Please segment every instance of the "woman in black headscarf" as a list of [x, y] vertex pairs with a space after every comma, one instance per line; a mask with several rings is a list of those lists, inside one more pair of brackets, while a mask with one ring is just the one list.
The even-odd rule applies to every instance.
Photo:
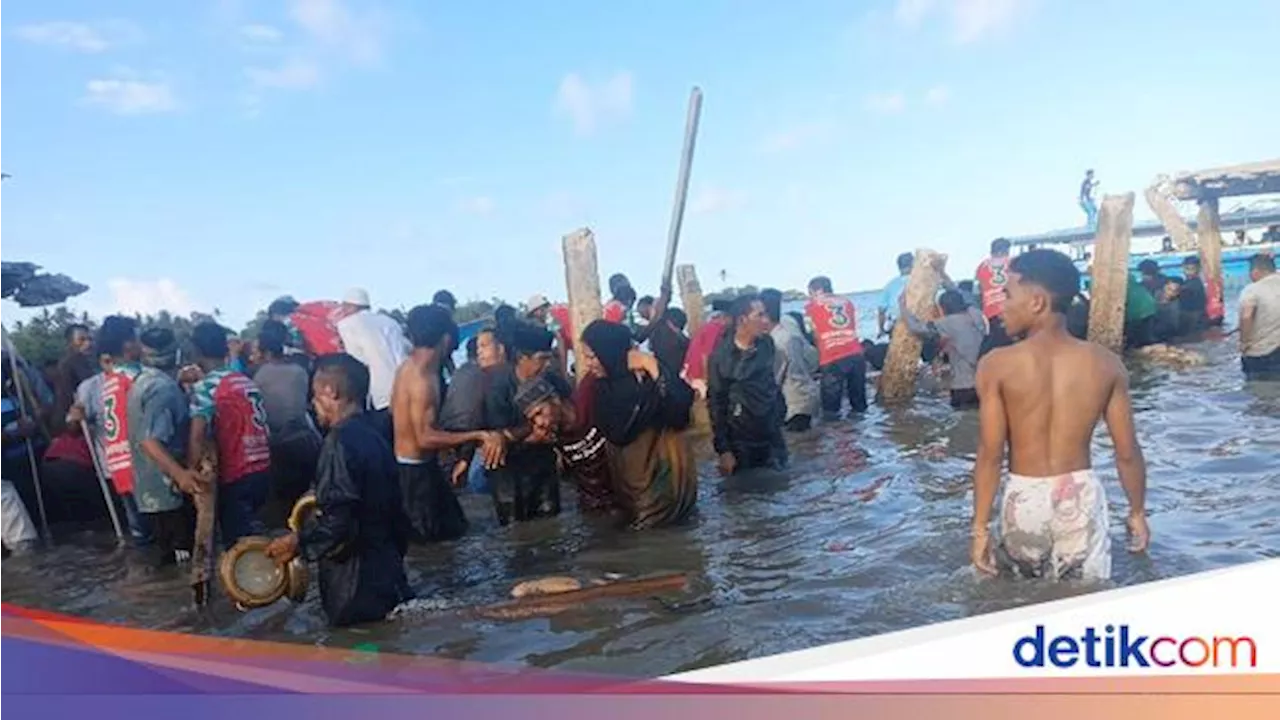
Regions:
[[665, 367], [653, 356], [634, 349], [630, 331], [626, 326], [596, 320], [583, 331], [583, 360], [596, 378], [592, 403], [594, 421], [605, 438], [616, 447], [613, 477], [618, 495], [631, 515], [631, 528], [640, 529], [679, 522], [690, 514], [696, 504], [697, 477], [690, 447], [683, 431], [688, 425], [693, 396], [692, 389], [672, 369]]

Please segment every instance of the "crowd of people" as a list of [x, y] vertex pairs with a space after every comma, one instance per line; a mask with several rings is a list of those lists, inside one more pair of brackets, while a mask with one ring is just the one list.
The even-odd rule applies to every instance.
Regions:
[[[318, 563], [322, 605], [331, 622], [340, 625], [378, 620], [410, 595], [403, 562], [409, 544], [454, 541], [470, 529], [458, 495], [466, 487], [489, 494], [498, 524], [522, 523], [560, 514], [562, 482], [577, 490], [581, 512], [610, 514], [635, 531], [681, 523], [696, 509], [698, 477], [687, 430], [696, 404], [705, 404], [718, 468], [726, 475], [788, 466], [787, 436], [826, 422], [867, 411], [869, 374], [884, 363], [885, 343], [900, 323], [923, 340], [922, 362], [947, 365], [953, 407], [979, 409], [982, 437], [975, 471], [974, 564], [992, 572], [996, 562], [988, 528], [1007, 447], [1010, 475], [999, 513], [1004, 563], [1031, 575], [1106, 577], [1110, 573], [1105, 496], [1090, 468], [1089, 439], [1100, 420], [1112, 431], [1120, 479], [1130, 501], [1131, 548], [1145, 548], [1145, 470], [1134, 432], [1124, 367], [1116, 356], [1082, 340], [1080, 274], [1069, 258], [1051, 250], [1032, 250], [1011, 258], [1009, 241], [1000, 239], [970, 281], [943, 280], [935, 314], [916, 318], [903, 300], [914, 257], [904, 253], [877, 306], [877, 338], [860, 338], [857, 307], [823, 275], [811, 279], [803, 312], [783, 312], [783, 293], [770, 289], [717, 304], [691, 337], [684, 312], [669, 306], [671, 288], [641, 298], [624, 275], [611, 276], [603, 317], [575, 333], [567, 307], [535, 294], [522, 310], [503, 305], [486, 326], [462, 342], [453, 295], [445, 290], [407, 314], [405, 326], [372, 309], [367, 292], [353, 289], [337, 304], [275, 300], [255, 341], [245, 344], [218, 324], [202, 323], [192, 331], [193, 363], [181, 364], [172, 332], [140, 328], [131, 317], [107, 317], [94, 338], [86, 326], [70, 327], [53, 406], [53, 440], [43, 454], [44, 487], [79, 488], [75, 502], [93, 504], [95, 467], [107, 477], [133, 541], [159, 566], [188, 560], [194, 540], [193, 499], [216, 485], [218, 536], [224, 548], [247, 536], [277, 533], [300, 496], [314, 492], [319, 513], [301, 531], [280, 533], [266, 551], [281, 564], [299, 555]], [[1144, 264], [1129, 297], [1131, 343], [1186, 334], [1213, 322], [1193, 257], [1178, 280]], [[1241, 304], [1240, 339], [1246, 373], [1253, 374], [1280, 366], [1280, 279], [1270, 256], [1258, 255]], [[14, 490], [5, 480], [5, 545], [34, 535], [9, 528], [31, 503], [29, 485]], [[29, 446], [29, 428], [12, 423], [6, 393], [5, 478]], [[459, 343], [467, 361], [454, 367]]]

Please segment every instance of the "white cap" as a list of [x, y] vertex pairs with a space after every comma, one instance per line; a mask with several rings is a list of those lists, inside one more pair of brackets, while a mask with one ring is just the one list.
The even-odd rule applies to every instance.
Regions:
[[360, 288], [352, 288], [347, 291], [343, 299], [344, 304], [353, 305], [363, 307], [371, 307], [370, 299], [367, 291]]
[[550, 301], [542, 294], [533, 294], [526, 303], [527, 312], [532, 312], [545, 306], [550, 305]]

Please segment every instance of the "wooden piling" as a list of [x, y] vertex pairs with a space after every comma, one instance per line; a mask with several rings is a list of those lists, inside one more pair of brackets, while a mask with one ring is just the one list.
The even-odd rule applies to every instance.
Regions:
[[1088, 339], [1118, 353], [1123, 350], [1126, 301], [1130, 279], [1129, 268], [1129, 253], [1133, 224], [1134, 193], [1120, 195], [1108, 195], [1103, 198], [1099, 215], [1098, 229], [1094, 247]]
[[[922, 348], [921, 338], [910, 331], [905, 320], [900, 317], [895, 323], [881, 376], [878, 395], [882, 404], [906, 401], [914, 396], [919, 370]], [[946, 255], [927, 249], [918, 249], [903, 297], [906, 311], [923, 321], [937, 319], [936, 298], [945, 273]]]
[[1218, 197], [1208, 196], [1199, 200], [1199, 210], [1197, 220], [1197, 234], [1201, 264], [1201, 273], [1208, 299], [1207, 313], [1211, 320], [1221, 318], [1223, 313], [1223, 296], [1222, 239], [1220, 228], [1219, 205]]
[[704, 321], [703, 293], [693, 265], [684, 263], [676, 268], [678, 288], [683, 308], [687, 316], [686, 332], [692, 338], [702, 326]]
[[[563, 237], [563, 246], [569, 306], [573, 329], [575, 348], [582, 348], [582, 333], [589, 324], [602, 317], [601, 287], [597, 261], [596, 243], [592, 231], [587, 228], [582, 228]], [[586, 364], [575, 358], [576, 376], [580, 382], [587, 373]]]
[[1170, 199], [1169, 180], [1162, 177], [1145, 191], [1144, 195], [1148, 205], [1160, 221], [1172, 240], [1174, 248], [1179, 251], [1189, 251], [1195, 248], [1195, 236], [1190, 228]]

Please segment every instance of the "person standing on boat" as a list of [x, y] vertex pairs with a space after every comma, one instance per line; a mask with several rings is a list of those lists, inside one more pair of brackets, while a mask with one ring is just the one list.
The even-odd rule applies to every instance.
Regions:
[[1087, 228], [1096, 230], [1098, 211], [1095, 196], [1096, 189], [1099, 184], [1095, 178], [1093, 169], [1088, 169], [1080, 187], [1079, 196], [1079, 205], [1086, 214], [1087, 218]]
[[1276, 271], [1275, 258], [1270, 254], [1258, 253], [1251, 258], [1250, 277], [1252, 281], [1242, 292], [1240, 298], [1240, 346], [1243, 370], [1248, 379], [1280, 379], [1280, 275]]
[[1005, 329], [1002, 317], [1006, 295], [1007, 276], [1011, 246], [1010, 241], [1004, 238], [998, 238], [990, 244], [991, 255], [978, 266], [975, 276], [979, 287], [982, 311], [988, 323], [988, 332], [981, 351], [984, 355], [992, 349], [1012, 344], [1012, 340]]

